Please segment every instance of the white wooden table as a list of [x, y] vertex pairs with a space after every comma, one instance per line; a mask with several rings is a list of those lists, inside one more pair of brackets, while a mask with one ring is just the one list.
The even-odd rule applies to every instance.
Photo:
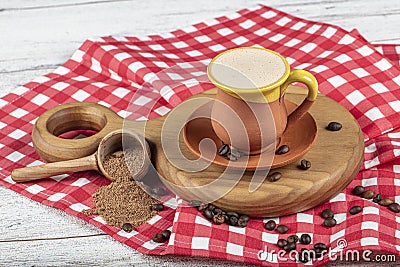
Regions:
[[[85, 39], [90, 37], [110, 35], [128, 35], [143, 36], [154, 33], [163, 33], [207, 19], [233, 12], [246, 7], [251, 7], [260, 2], [301, 17], [314, 20], [337, 24], [348, 30], [356, 27], [369, 41], [383, 43], [400, 43], [400, 1], [386, 0], [354, 0], [350, 1], [316, 0], [272, 0], [268, 1], [256, 0], [232, 0], [228, 1], [198, 0], [141, 1], [117, 0], [0, 0], [0, 95], [4, 94], [40, 75], [48, 73], [67, 60]], [[169, 256], [157, 257], [143, 255], [115, 241], [98, 229], [61, 211], [41, 205], [0, 186], [0, 266], [19, 265], [59, 266], [72, 265], [96, 266], [100, 265], [169, 266], [244, 266], [244, 264], [208, 259]]]

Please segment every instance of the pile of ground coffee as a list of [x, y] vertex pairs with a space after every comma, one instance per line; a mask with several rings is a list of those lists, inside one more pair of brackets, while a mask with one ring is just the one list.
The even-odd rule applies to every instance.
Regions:
[[96, 206], [94, 209], [85, 210], [84, 213], [88, 215], [97, 214], [101, 216], [109, 225], [121, 227], [128, 222], [132, 227], [136, 227], [145, 222], [154, 216], [157, 212], [149, 208], [154, 204], [160, 203], [143, 190], [139, 184], [132, 178], [131, 171], [134, 172], [141, 167], [144, 159], [142, 150], [131, 148], [123, 152], [119, 151], [113, 153], [104, 158], [103, 165], [105, 169], [114, 179], [110, 185], [100, 187], [93, 196]]

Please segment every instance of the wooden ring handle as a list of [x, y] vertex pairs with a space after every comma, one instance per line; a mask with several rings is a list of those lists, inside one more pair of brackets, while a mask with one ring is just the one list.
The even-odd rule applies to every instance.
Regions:
[[[85, 157], [96, 152], [98, 145], [105, 135], [114, 130], [122, 127], [123, 123], [123, 119], [113, 111], [99, 104], [88, 102], [77, 102], [60, 105], [48, 110], [41, 115], [36, 122], [32, 132], [32, 141], [35, 149], [42, 159], [48, 162], [62, 161]], [[88, 129], [98, 131], [97, 133], [89, 137], [81, 139], [64, 139], [57, 136], [63, 133], [80, 129]]]

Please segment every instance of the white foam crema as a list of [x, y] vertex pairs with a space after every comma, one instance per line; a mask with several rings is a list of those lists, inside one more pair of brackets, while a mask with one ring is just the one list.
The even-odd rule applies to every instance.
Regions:
[[281, 57], [267, 50], [252, 48], [241, 48], [239, 49], [235, 49], [221, 55], [213, 62], [209, 71], [213, 78], [219, 83], [232, 88], [243, 89], [248, 89], [261, 88], [274, 83], [280, 79], [286, 72], [286, 67], [284, 62]]

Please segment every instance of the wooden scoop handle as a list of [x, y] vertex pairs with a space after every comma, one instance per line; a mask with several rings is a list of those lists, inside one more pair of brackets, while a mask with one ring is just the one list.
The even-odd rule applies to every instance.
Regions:
[[16, 182], [26, 182], [40, 179], [45, 178], [56, 175], [89, 170], [98, 170], [97, 161], [95, 154], [85, 157], [77, 159], [57, 162], [51, 163], [35, 166], [16, 169], [12, 171], [11, 176], [12, 180]]

